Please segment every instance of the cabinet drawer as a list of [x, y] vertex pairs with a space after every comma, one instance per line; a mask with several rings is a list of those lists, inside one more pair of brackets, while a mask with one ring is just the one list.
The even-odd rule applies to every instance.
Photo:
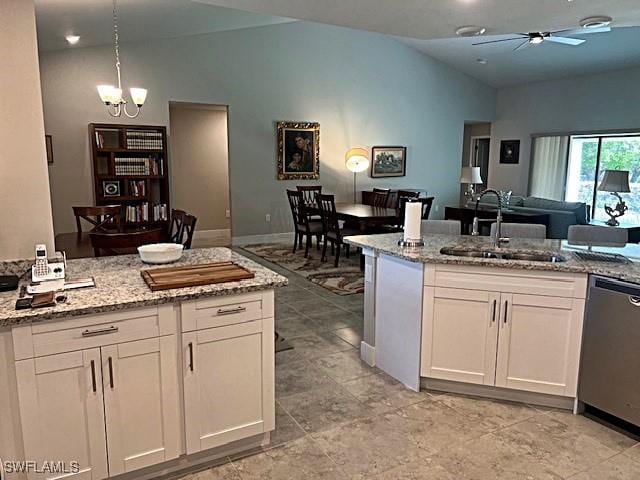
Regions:
[[161, 306], [74, 318], [58, 321], [31, 325], [14, 329], [14, 343], [16, 360], [81, 350], [175, 333], [176, 329], [176, 321], [172, 306]]
[[197, 300], [192, 302], [186, 302], [182, 304], [182, 331], [184, 332], [224, 326], [254, 321], [263, 318], [264, 308], [262, 295], [258, 294], [248, 294], [250, 295], [231, 296], [212, 299]]

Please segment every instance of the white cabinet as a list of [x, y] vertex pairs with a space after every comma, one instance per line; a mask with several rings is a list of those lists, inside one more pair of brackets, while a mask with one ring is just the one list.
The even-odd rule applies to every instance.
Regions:
[[[16, 362], [21, 419], [26, 458], [40, 462], [46, 460], [64, 461], [68, 467], [76, 460], [79, 464], [79, 472], [66, 478], [97, 480], [107, 477], [107, 455], [106, 451], [100, 349], [90, 349]], [[54, 473], [48, 475], [31, 472], [28, 479], [56, 478], [60, 474]]]
[[503, 310], [500, 326], [496, 376], [496, 386], [556, 395], [571, 396], [575, 395], [584, 305], [584, 300], [569, 298], [513, 294], [502, 294], [502, 306]]
[[[184, 332], [182, 338], [186, 447], [187, 455], [245, 438], [269, 432], [275, 428], [274, 369], [274, 326], [272, 297], [265, 296], [260, 301], [259, 319], [247, 321], [242, 301], [236, 305], [220, 305], [209, 303], [200, 308], [195, 304], [183, 304], [183, 327], [198, 323], [205, 324], [204, 319], [210, 316], [218, 320], [209, 322], [221, 326]], [[248, 304], [253, 305], [254, 313], [249, 318], [256, 316], [254, 298], [247, 298]], [[200, 320], [192, 322], [186, 318], [196, 315]]]
[[[52, 323], [22, 330], [13, 339], [19, 344], [16, 352], [38, 351], [39, 345], [45, 345], [53, 351], [77, 349], [67, 352], [16, 360], [16, 374], [26, 459], [78, 461], [80, 471], [71, 477], [95, 480], [128, 472], [175, 458], [180, 454], [181, 432], [176, 334], [157, 337], [158, 328], [128, 330], [130, 320], [119, 313], [85, 318], [86, 325], [79, 327], [81, 319]], [[163, 330], [176, 333], [175, 314], [172, 328], [168, 316], [174, 312], [166, 309], [159, 315], [156, 308], [155, 319], [150, 315], [150, 324], [164, 324]], [[42, 474], [30, 473], [29, 479], [58, 478], [60, 473]], [[134, 336], [143, 339], [129, 342], [117, 342], [123, 335]], [[86, 348], [88, 343], [94, 344], [96, 348]], [[132, 318], [142, 318], [133, 311]]]
[[422, 376], [477, 384], [494, 385], [495, 371], [500, 293], [491, 292], [433, 287], [425, 287], [425, 298], [423, 331], [422, 358], [423, 365]]
[[[539, 393], [570, 397], [575, 397], [576, 393], [586, 287], [586, 276], [556, 274], [552, 277], [548, 272], [509, 272], [486, 268], [437, 266], [425, 276], [427, 284], [424, 288], [421, 366], [421, 376], [436, 379], [486, 385]], [[457, 284], [466, 288], [456, 288]]]
[[179, 394], [178, 390], [176, 340], [173, 335], [102, 347], [102, 363], [107, 445], [110, 476], [128, 472], [175, 458], [179, 455], [181, 433], [178, 404]]

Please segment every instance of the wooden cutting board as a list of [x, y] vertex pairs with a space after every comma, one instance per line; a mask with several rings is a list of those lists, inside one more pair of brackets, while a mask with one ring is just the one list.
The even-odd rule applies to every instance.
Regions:
[[171, 289], [222, 283], [254, 278], [255, 274], [244, 268], [232, 262], [217, 262], [215, 263], [203, 264], [175, 267], [141, 270], [141, 275], [151, 290], [156, 291]]

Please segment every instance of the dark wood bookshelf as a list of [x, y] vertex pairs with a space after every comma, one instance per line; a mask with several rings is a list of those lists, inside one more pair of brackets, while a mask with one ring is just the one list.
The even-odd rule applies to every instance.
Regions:
[[[94, 183], [94, 196], [96, 205], [122, 205], [122, 224], [141, 226], [167, 226], [170, 213], [170, 197], [166, 127], [158, 126], [91, 123], [89, 127]], [[143, 221], [132, 221], [131, 210], [140, 211], [146, 202], [149, 220]], [[159, 219], [154, 216], [155, 205], [165, 205], [166, 219]], [[116, 189], [117, 194], [108, 194], [109, 185]], [[144, 188], [144, 193], [135, 194], [136, 186]]]

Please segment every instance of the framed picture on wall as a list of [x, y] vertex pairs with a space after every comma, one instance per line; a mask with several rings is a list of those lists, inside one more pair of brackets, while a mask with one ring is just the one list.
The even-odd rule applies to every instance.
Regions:
[[406, 175], [406, 147], [402, 146], [375, 146], [372, 148], [371, 177], [375, 178], [380, 177], [400, 177]]
[[502, 140], [500, 147], [500, 164], [519, 164], [519, 156], [520, 140]]
[[52, 141], [52, 136], [50, 135], [45, 135], [46, 154], [47, 158], [47, 163], [49, 164], [53, 164], [54, 162], [53, 152]]
[[278, 147], [277, 166], [277, 180], [311, 180], [319, 178], [319, 145], [320, 125], [316, 122], [291, 122], [279, 121], [277, 125], [277, 143]]

